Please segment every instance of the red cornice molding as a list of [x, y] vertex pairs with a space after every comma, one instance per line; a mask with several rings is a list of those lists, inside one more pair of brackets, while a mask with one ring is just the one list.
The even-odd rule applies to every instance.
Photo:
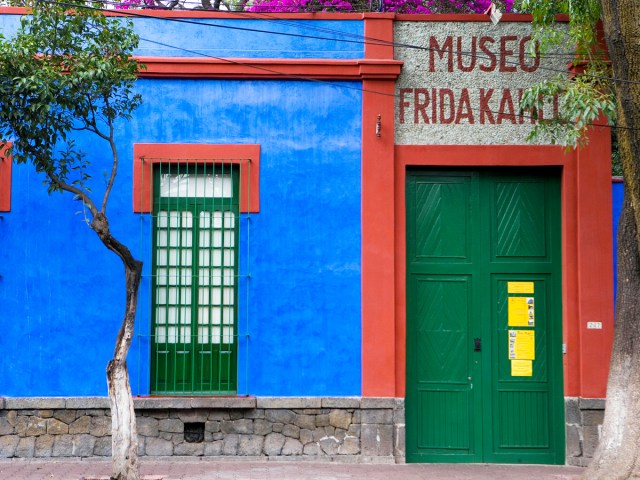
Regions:
[[140, 62], [148, 67], [138, 73], [141, 78], [242, 78], [270, 79], [285, 78], [300, 78], [346, 80], [377, 79], [389, 79], [394, 80], [399, 76], [403, 62], [390, 59], [331, 60], [315, 59], [254, 59], [232, 58], [226, 59], [216, 58], [180, 57], [135, 57]]
[[247, 213], [258, 213], [260, 208], [260, 145], [256, 144], [169, 144], [155, 143], [151, 144], [135, 143], [134, 148], [133, 171], [133, 212], [138, 213], [148, 213], [152, 212], [153, 186], [153, 165], [161, 163], [168, 164], [234, 164], [240, 166], [240, 212]]
[[6, 154], [5, 149], [0, 149], [0, 212], [9, 212], [11, 209], [11, 194], [12, 172], [12, 157]]
[[[478, 14], [397, 14], [385, 12], [343, 13], [320, 12], [316, 13], [269, 13], [247, 12], [229, 12], [193, 10], [121, 10], [106, 12], [108, 16], [164, 18], [220, 19], [260, 20], [265, 21], [276, 20], [354, 20], [387, 18], [399, 21], [444, 22], [489, 22], [488, 15]], [[500, 23], [517, 22], [531, 22], [533, 16], [526, 14], [504, 14]], [[29, 13], [28, 9], [21, 7], [0, 7], [0, 15], [7, 14], [23, 15]], [[557, 15], [556, 20], [562, 22], [568, 22], [568, 15]]]
[[[482, 14], [397, 14], [394, 18], [395, 21], [433, 22], [474, 22], [490, 24], [490, 19], [488, 15]], [[528, 14], [521, 14], [505, 13], [501, 18], [500, 23], [528, 23], [532, 22], [532, 15]], [[568, 15], [556, 15], [556, 21], [565, 23], [569, 21]]]

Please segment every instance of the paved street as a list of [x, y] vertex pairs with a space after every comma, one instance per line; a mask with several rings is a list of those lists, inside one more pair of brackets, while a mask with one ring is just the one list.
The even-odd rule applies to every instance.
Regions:
[[[405, 465], [320, 463], [299, 461], [265, 461], [238, 459], [210, 460], [152, 459], [141, 459], [141, 472], [145, 480], [285, 480], [442, 480], [577, 480], [583, 469], [577, 467], [525, 465], [446, 464], [409, 464]], [[0, 479], [31, 480], [109, 480], [110, 462], [101, 460], [0, 460]]]

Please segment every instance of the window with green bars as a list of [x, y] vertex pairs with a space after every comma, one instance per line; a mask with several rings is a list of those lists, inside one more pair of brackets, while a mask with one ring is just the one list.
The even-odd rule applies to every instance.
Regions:
[[153, 237], [153, 267], [151, 367], [151, 394], [191, 395], [232, 394], [237, 391], [238, 327], [238, 291], [239, 173], [237, 165], [157, 163], [154, 168]]

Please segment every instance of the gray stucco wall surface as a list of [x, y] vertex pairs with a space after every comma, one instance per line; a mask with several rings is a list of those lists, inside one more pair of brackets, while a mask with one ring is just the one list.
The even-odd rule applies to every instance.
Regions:
[[[558, 49], [543, 57], [534, 58], [528, 53], [533, 44], [531, 39], [532, 29], [530, 24], [525, 22], [492, 24], [488, 22], [396, 22], [394, 35], [396, 59], [404, 62], [401, 75], [396, 83], [396, 116], [395, 123], [396, 145], [455, 144], [527, 144], [526, 138], [531, 130], [532, 119], [527, 115], [519, 115], [519, 105], [523, 90], [546, 79], [565, 73], [574, 53], [566, 49]], [[552, 102], [543, 109], [544, 118], [550, 118], [559, 107]]]

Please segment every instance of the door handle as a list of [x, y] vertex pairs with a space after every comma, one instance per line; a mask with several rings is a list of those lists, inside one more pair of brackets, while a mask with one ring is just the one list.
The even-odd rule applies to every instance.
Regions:
[[476, 352], [480, 352], [481, 350], [481, 339], [479, 338], [474, 338], [474, 351]]

